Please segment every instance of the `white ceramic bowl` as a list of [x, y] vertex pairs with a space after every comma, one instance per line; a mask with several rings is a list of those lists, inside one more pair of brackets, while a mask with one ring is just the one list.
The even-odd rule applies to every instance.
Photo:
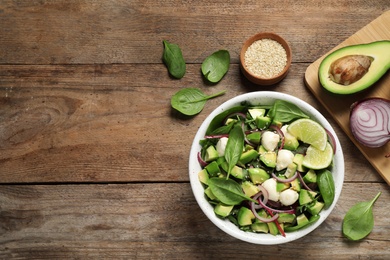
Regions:
[[[344, 180], [344, 159], [342, 149], [338, 138], [334, 130], [327, 120], [314, 108], [307, 103], [297, 98], [287, 94], [269, 91], [258, 91], [237, 96], [227, 101], [215, 109], [204, 121], [196, 134], [192, 144], [189, 160], [189, 174], [191, 187], [197, 202], [204, 213], [216, 226], [228, 234], [236, 238], [250, 243], [268, 245], [280, 244], [290, 242], [303, 237], [321, 225], [326, 219], [332, 211], [336, 204], [340, 196]], [[204, 136], [207, 128], [214, 117], [229, 108], [240, 105], [241, 102], [246, 101], [254, 105], [259, 104], [269, 105], [274, 103], [275, 100], [284, 100], [293, 103], [302, 109], [302, 111], [318, 122], [334, 136], [336, 144], [336, 152], [334, 157], [332, 173], [334, 178], [335, 186], [335, 196], [333, 204], [328, 208], [321, 211], [319, 220], [304, 228], [294, 232], [286, 233], [286, 237], [279, 235], [276, 236], [269, 234], [246, 232], [241, 230], [228, 220], [224, 220], [216, 216], [211, 205], [206, 199], [204, 193], [204, 188], [198, 178], [198, 172], [202, 169], [197, 158], [197, 154], [201, 148], [199, 142]]]

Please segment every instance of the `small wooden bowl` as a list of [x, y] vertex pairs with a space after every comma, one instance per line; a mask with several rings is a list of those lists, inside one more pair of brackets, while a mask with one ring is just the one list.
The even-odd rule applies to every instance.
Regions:
[[[272, 85], [277, 83], [284, 79], [288, 73], [289, 69], [291, 65], [292, 58], [292, 54], [291, 49], [289, 45], [283, 38], [276, 34], [269, 32], [261, 32], [251, 37], [245, 41], [241, 50], [240, 57], [240, 67], [242, 72], [247, 79], [254, 83], [258, 85]], [[253, 74], [248, 69], [245, 63], [245, 54], [249, 46], [250, 46], [256, 41], [262, 39], [269, 39], [274, 40], [278, 42], [282, 45], [286, 52], [287, 56], [287, 61], [286, 65], [282, 71], [276, 75], [271, 78], [263, 78]]]

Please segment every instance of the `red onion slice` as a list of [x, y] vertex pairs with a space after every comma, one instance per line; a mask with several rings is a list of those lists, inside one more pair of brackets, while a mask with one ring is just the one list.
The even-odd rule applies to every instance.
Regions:
[[199, 151], [197, 155], [198, 161], [202, 167], [204, 167], [208, 165], [208, 163], [202, 159], [201, 154]]
[[350, 128], [352, 133], [356, 140], [365, 146], [374, 148], [384, 146], [390, 139], [390, 100], [385, 99], [381, 98], [369, 98], [353, 103], [351, 107], [350, 118]]
[[279, 182], [283, 183], [287, 183], [291, 182], [297, 178], [298, 176], [298, 172], [296, 171], [294, 175], [291, 177], [287, 179], [283, 179], [278, 177], [273, 171], [272, 174], [271, 174], [273, 178], [274, 178]]

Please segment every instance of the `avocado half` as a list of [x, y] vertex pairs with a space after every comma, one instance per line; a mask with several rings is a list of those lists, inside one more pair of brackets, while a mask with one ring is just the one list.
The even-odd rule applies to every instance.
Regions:
[[[352, 94], [367, 89], [380, 79], [390, 68], [390, 40], [385, 40], [383, 41], [378, 41], [365, 44], [354, 45], [348, 46], [338, 49], [326, 56], [320, 64], [318, 73], [319, 75], [319, 80], [322, 86], [330, 92], [337, 94]], [[337, 61], [337, 60], [350, 55], [359, 55], [368, 56], [371, 61], [367, 72], [358, 80], [348, 85], [344, 85], [333, 81], [330, 75], [330, 70], [333, 62]]]

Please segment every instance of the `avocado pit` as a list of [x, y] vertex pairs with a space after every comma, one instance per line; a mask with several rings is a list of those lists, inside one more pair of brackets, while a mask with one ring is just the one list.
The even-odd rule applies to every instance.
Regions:
[[338, 84], [341, 84], [347, 86], [361, 79], [368, 71], [374, 58], [368, 56], [362, 55], [348, 55], [335, 60], [331, 65], [329, 71], [329, 76], [332, 81]]

